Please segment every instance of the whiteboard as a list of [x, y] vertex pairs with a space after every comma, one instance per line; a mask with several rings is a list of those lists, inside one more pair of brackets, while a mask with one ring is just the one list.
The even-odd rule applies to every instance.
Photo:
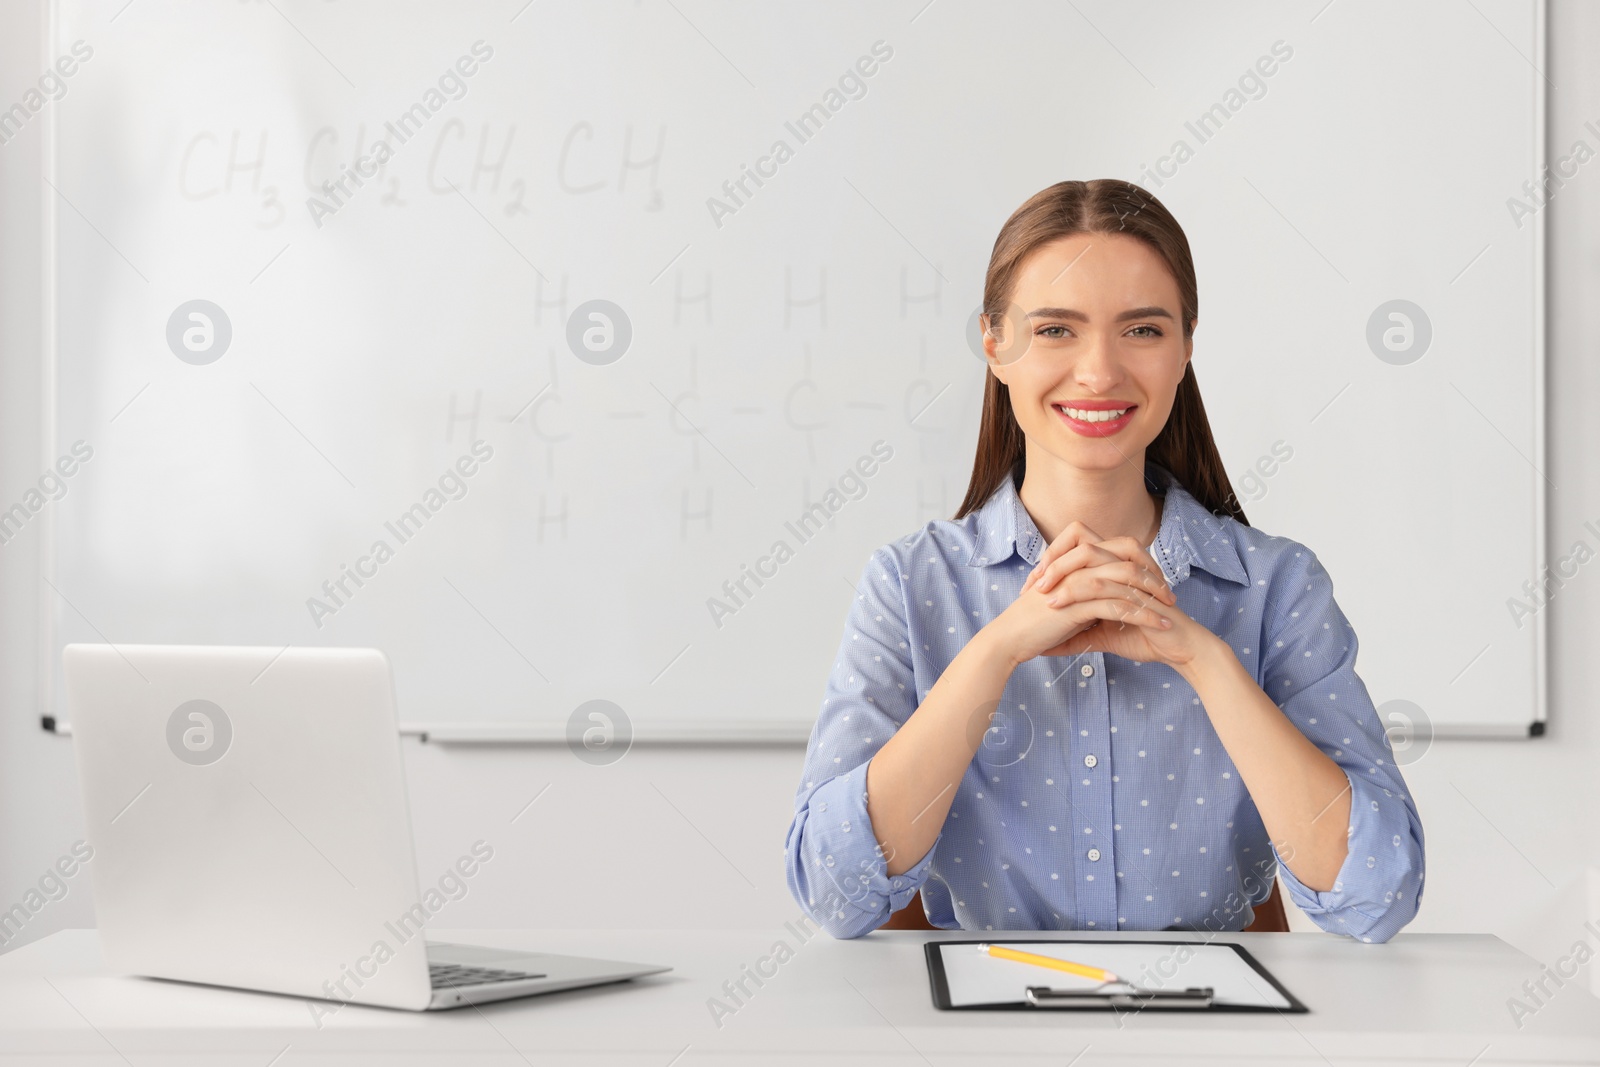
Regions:
[[971, 343], [985, 264], [999, 225], [1026, 196], [1062, 178], [1120, 177], [1146, 184], [1181, 220], [1196, 255], [1202, 303], [1193, 361], [1223, 458], [1253, 524], [1316, 550], [1362, 643], [1358, 667], [1378, 704], [1403, 699], [1438, 731], [1524, 737], [1542, 718], [1542, 611], [1513, 612], [1543, 575], [1542, 210], [1513, 207], [1543, 160], [1543, 6], [1529, 0], [1016, 4], [1001, 18], [985, 5], [839, 2], [776, 9], [728, 3], [192, 3], [58, 1], [55, 53], [93, 48], [45, 108], [54, 127], [55, 344], [51, 355], [52, 457], [92, 448], [49, 511], [47, 682], [67, 641], [378, 646], [393, 659], [402, 720], [441, 737], [560, 737], [587, 701], [611, 701], [639, 738], [806, 739], [869, 553], [955, 511], [970, 473], [985, 370]]

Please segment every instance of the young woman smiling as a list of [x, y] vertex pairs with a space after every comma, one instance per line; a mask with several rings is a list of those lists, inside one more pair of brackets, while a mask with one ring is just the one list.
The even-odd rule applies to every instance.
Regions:
[[785, 849], [790, 892], [834, 936], [854, 938], [878, 927], [919, 892], [930, 923], [947, 929], [1243, 929], [1280, 876], [1292, 900], [1324, 930], [1384, 942], [1415, 916], [1423, 884], [1423, 829], [1356, 664], [1357, 637], [1333, 598], [1329, 575], [1306, 545], [1251, 528], [1230, 489], [1190, 365], [1199, 306], [1194, 265], [1182, 228], [1152, 195], [1127, 181], [1059, 182], [1026, 201], [1001, 228], [986, 275], [983, 318], [986, 384], [977, 454], [967, 496], [956, 515], [876, 550], [864, 569], [810, 744]]

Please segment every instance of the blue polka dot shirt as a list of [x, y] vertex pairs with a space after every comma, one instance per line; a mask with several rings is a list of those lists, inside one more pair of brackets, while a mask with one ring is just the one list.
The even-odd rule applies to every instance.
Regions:
[[1292, 900], [1321, 928], [1365, 941], [1384, 942], [1415, 916], [1424, 874], [1424, 833], [1372, 701], [1356, 670], [1357, 636], [1334, 600], [1330, 576], [1306, 546], [1212, 514], [1155, 462], [1146, 462], [1146, 482], [1163, 500], [1159, 531], [1151, 549], [1183, 611], [1221, 637], [1292, 722], [1347, 773], [1351, 790], [1348, 854], [1331, 891], [1311, 891], [1280, 861], [1253, 802], [1192, 687], [1170, 666], [1099, 653], [1030, 659], [1014, 671], [934, 845], [910, 870], [890, 878], [867, 812], [865, 785], [870, 759], [917, 707], [964, 644], [1014, 600], [1046, 545], [1009, 477], [979, 510], [958, 521], [938, 520], [873, 552], [862, 573], [809, 745], [785, 848], [789, 890], [826, 931], [845, 939], [877, 929], [920, 890], [928, 919], [939, 928], [975, 930], [1238, 930], [1249, 924], [1279, 875]]

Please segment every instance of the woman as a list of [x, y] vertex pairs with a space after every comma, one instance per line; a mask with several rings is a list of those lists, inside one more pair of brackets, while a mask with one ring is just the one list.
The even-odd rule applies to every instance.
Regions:
[[1423, 883], [1423, 831], [1371, 700], [1354, 668], [1358, 640], [1333, 598], [1330, 577], [1306, 546], [1252, 529], [1230, 491], [1190, 364], [1198, 309], [1194, 266], [1182, 228], [1153, 196], [1130, 182], [1060, 182], [1026, 201], [1000, 230], [986, 276], [982, 322], [987, 375], [978, 448], [969, 490], [957, 515], [876, 550], [865, 567], [810, 745], [786, 847], [790, 892], [834, 936], [851, 938], [875, 929], [919, 891], [930, 922], [947, 929], [1241, 930], [1281, 876], [1290, 896], [1322, 929], [1384, 942], [1415, 916]]

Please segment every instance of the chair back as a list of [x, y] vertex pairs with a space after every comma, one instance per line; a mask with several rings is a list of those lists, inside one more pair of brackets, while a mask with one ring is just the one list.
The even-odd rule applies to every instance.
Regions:
[[[1245, 928], [1243, 932], [1288, 932], [1289, 928], [1279, 886], [1275, 880], [1271, 893], [1266, 901], [1255, 908], [1253, 921]], [[938, 930], [928, 919], [918, 891], [904, 909], [892, 914], [879, 929], [896, 930]]]

